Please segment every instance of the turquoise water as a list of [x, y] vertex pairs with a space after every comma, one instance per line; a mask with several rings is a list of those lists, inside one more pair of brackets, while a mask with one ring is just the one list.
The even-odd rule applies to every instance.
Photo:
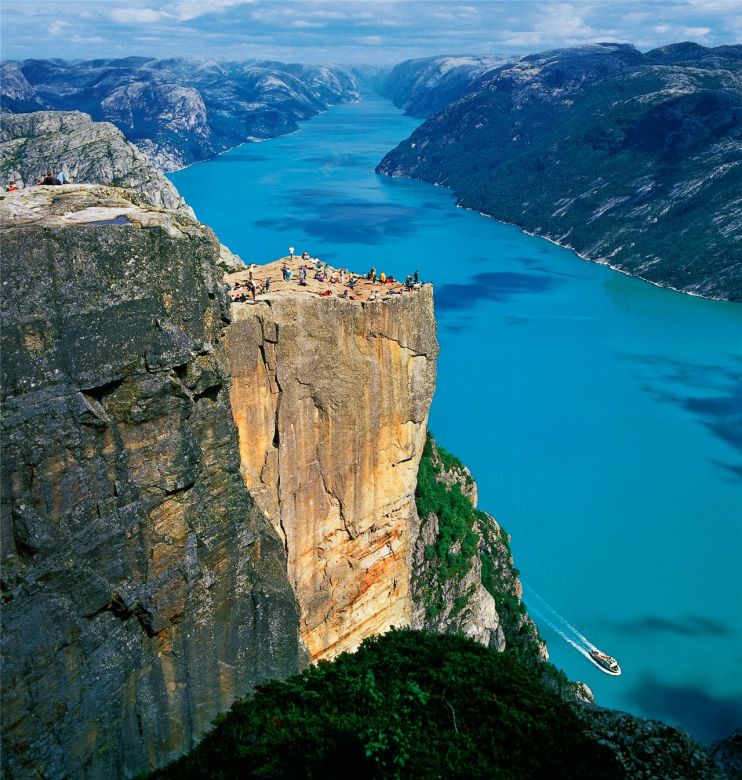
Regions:
[[[440, 442], [467, 462], [479, 483], [480, 503], [508, 529], [523, 581], [600, 648], [617, 657], [624, 671], [619, 679], [603, 674], [555, 633], [544, 619], [537, 620], [556, 664], [592, 688], [600, 704], [679, 723], [703, 740], [720, 737], [742, 723], [742, 328], [742, 306], [699, 299], [657, 288], [577, 258], [572, 252], [455, 206], [450, 192], [422, 183], [376, 176], [372, 171], [385, 153], [410, 134], [417, 123], [379, 97], [334, 108], [290, 136], [240, 148], [170, 176], [197, 214], [244, 260], [262, 263], [287, 253], [290, 244], [330, 262], [363, 271], [372, 266], [401, 277], [416, 270], [434, 284], [441, 353], [430, 427]], [[550, 617], [542, 603], [528, 590], [526, 600]]]

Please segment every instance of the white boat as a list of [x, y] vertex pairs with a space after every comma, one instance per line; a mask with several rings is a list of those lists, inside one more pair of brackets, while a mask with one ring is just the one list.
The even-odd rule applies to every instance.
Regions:
[[601, 669], [605, 673], [613, 676], [617, 676], [621, 675], [621, 671], [620, 667], [615, 659], [596, 649], [591, 649], [589, 652], [589, 656], [593, 663]]

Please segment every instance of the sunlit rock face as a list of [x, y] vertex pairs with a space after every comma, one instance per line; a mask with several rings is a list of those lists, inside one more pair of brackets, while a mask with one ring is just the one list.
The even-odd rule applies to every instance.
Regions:
[[136, 190], [145, 202], [158, 207], [182, 210], [194, 216], [170, 181], [152, 166], [142, 152], [133, 144], [127, 141], [119, 130], [108, 122], [94, 122], [89, 115], [76, 111], [38, 111], [33, 113], [4, 114], [0, 134], [0, 176], [4, 182], [14, 179], [19, 188], [30, 187], [51, 168], [55, 176], [61, 168], [75, 182], [84, 183], [111, 184]]
[[137, 197], [125, 190], [91, 185], [36, 188], [0, 197], [3, 266], [2, 327], [3, 458], [2, 463], [2, 705], [2, 774], [9, 778], [114, 778], [131, 776], [161, 764], [189, 748], [232, 701], [266, 678], [294, 673], [299, 667], [298, 607], [287, 577], [284, 545], [245, 489], [230, 406], [223, 334], [228, 316], [215, 236], [184, 213], [137, 205]]
[[429, 407], [434, 389], [437, 352], [431, 288], [383, 301], [359, 303], [303, 293], [276, 295], [255, 304], [233, 306], [233, 322], [227, 331], [227, 349], [232, 372], [231, 403], [239, 434], [242, 469], [247, 487], [283, 539], [288, 554], [288, 572], [301, 608], [301, 636], [315, 661], [356, 647], [364, 637], [411, 622], [410, 576], [412, 545], [419, 529], [414, 500], [417, 470], [424, 442]]

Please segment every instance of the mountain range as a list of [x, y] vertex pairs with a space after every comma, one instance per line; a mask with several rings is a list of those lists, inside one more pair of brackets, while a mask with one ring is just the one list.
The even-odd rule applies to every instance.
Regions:
[[[742, 300], [742, 46], [723, 46], [712, 49], [683, 42], [644, 53], [627, 44], [598, 44], [537, 54], [484, 71], [476, 77], [459, 69], [458, 88], [461, 94], [434, 115], [384, 158], [376, 171], [387, 175], [412, 177], [452, 188], [459, 203], [572, 248], [583, 256], [660, 285], [713, 298]], [[393, 90], [396, 103], [416, 113], [437, 105], [451, 92], [445, 81], [422, 86], [407, 74], [432, 69], [429, 60], [395, 66], [384, 86], [388, 95]]]
[[128, 57], [121, 59], [100, 59], [83, 62], [33, 59], [2, 63], [2, 108], [7, 112], [27, 112], [47, 109], [84, 111], [94, 119], [112, 122], [162, 170], [172, 170], [208, 158], [246, 141], [264, 140], [296, 130], [300, 121], [308, 119], [338, 102], [358, 100], [360, 96], [356, 77], [348, 69], [264, 61], [220, 62], [210, 59]]

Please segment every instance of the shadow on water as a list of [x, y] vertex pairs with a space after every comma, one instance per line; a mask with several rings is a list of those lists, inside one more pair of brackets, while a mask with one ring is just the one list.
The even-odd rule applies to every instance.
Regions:
[[444, 284], [436, 288], [435, 295], [436, 309], [445, 311], [464, 310], [481, 301], [498, 302], [506, 301], [516, 296], [527, 294], [540, 294], [550, 291], [561, 283], [555, 274], [547, 273], [529, 273], [506, 271], [502, 272], [487, 272], [474, 275], [471, 282], [465, 283]]
[[611, 627], [638, 637], [649, 637], [653, 635], [662, 633], [693, 637], [713, 636], [718, 637], [730, 637], [735, 634], [727, 625], [704, 616], [698, 615], [688, 615], [682, 618], [672, 620], [662, 616], [649, 615], [633, 620], [609, 623]]
[[[656, 355], [623, 355], [622, 358], [651, 368], [654, 375], [659, 373], [662, 384], [656, 381], [642, 383], [642, 389], [660, 401], [677, 406], [690, 413], [718, 439], [730, 447], [742, 458], [742, 357], [731, 356], [734, 366], [725, 366], [683, 362]], [[712, 460], [728, 479], [736, 481], [742, 477], [742, 462], [729, 463]], [[668, 389], [664, 384], [676, 386], [677, 390]]]
[[692, 686], [672, 686], [645, 675], [630, 693], [630, 698], [646, 716], [666, 719], [683, 724], [686, 729], [699, 740], [706, 742], [726, 737], [742, 723], [742, 703], [736, 698], [727, 698], [711, 696], [700, 688]]
[[415, 208], [368, 201], [332, 201], [328, 203], [313, 204], [311, 211], [305, 219], [294, 219], [286, 218], [257, 220], [253, 224], [259, 228], [271, 228], [281, 231], [293, 231], [299, 228], [312, 237], [329, 245], [339, 243], [362, 243], [379, 245], [391, 238], [401, 238], [414, 234], [419, 227]]

